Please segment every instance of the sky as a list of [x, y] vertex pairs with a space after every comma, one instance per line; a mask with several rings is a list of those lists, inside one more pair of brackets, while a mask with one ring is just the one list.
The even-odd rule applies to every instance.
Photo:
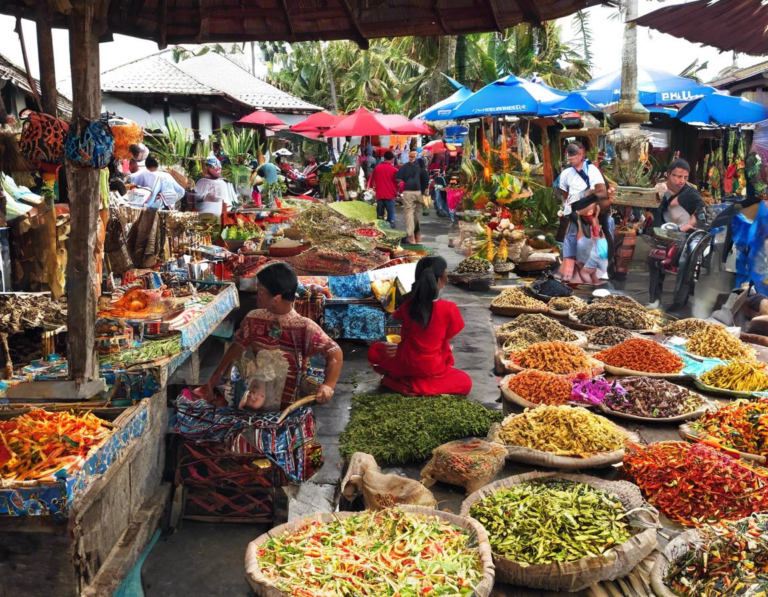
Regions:
[[[678, 74], [697, 58], [702, 62], [708, 62], [708, 68], [699, 74], [704, 81], [714, 78], [723, 69], [733, 65], [733, 57], [730, 52], [722, 53], [716, 49], [695, 44], [642, 27], [638, 27], [638, 65], [665, 70]], [[595, 7], [587, 10], [592, 33], [593, 75], [597, 77], [619, 69], [620, 65], [623, 34], [623, 23], [609, 18], [616, 9], [604, 7]], [[160, 51], [154, 42], [116, 35], [114, 41], [101, 45], [101, 70], [104, 71]], [[0, 53], [22, 66], [23, 61], [18, 35], [14, 32], [15, 18], [0, 15]], [[53, 30], [57, 80], [63, 82], [62, 88], [66, 89], [69, 78], [69, 49], [67, 32], [63, 30]], [[23, 21], [25, 39], [32, 72], [36, 77], [39, 73], [34, 22]], [[560, 20], [564, 40], [578, 40], [570, 18]], [[737, 56], [737, 67], [746, 67], [768, 59], [768, 57], [757, 57], [741, 55]], [[638, 0], [641, 16], [663, 5], [658, 0]], [[664, 6], [681, 2], [664, 2]]]

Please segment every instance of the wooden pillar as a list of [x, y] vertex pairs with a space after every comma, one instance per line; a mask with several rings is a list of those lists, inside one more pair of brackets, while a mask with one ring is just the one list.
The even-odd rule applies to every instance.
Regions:
[[547, 120], [538, 120], [537, 123], [541, 130], [542, 142], [542, 153], [543, 167], [544, 183], [547, 188], [552, 187], [554, 180], [554, 174], [550, 148], [550, 141], [548, 131]]
[[47, 3], [41, 1], [36, 21], [38, 56], [40, 76], [41, 98], [43, 111], [57, 118], [57, 97], [55, 64], [50, 15]]
[[[96, 244], [100, 202], [99, 171], [90, 169], [80, 169], [68, 164], [67, 171], [70, 197], [71, 231], [69, 242], [67, 271], [68, 311], [68, 358], [70, 379], [76, 382], [88, 382], [98, 378], [98, 360], [95, 356], [95, 325], [97, 301], [92, 287], [96, 276], [96, 265], [93, 255], [93, 248]], [[70, 50], [73, 108], [72, 127], [99, 119], [101, 110], [98, 33], [95, 29], [95, 13], [98, 3], [91, 0], [73, 1], [74, 7], [70, 17]]]
[[201, 140], [200, 125], [199, 111], [198, 104], [196, 99], [194, 99], [191, 111], [191, 126], [193, 130], [194, 139], [198, 141]]

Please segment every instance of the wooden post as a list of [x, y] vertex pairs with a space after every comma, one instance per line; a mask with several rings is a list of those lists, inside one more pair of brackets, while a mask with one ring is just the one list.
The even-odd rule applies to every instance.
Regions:
[[[98, 170], [84, 169], [68, 164], [67, 170], [70, 198], [71, 230], [69, 245], [67, 271], [68, 307], [68, 359], [70, 379], [80, 383], [98, 379], [98, 361], [95, 357], [95, 337], [96, 301], [93, 285], [97, 272], [92, 250], [96, 243], [100, 201], [99, 174]], [[98, 119], [101, 111], [98, 34], [95, 29], [95, 16], [98, 3], [90, 0], [76, 0], [70, 18], [70, 48], [73, 100], [72, 126], [77, 130], [77, 125], [87, 123]]]
[[540, 127], [542, 139], [542, 153], [543, 167], [544, 183], [547, 188], [552, 187], [554, 180], [553, 166], [551, 156], [549, 135], [548, 134], [548, 125], [551, 121], [547, 119], [540, 119], [535, 122]]
[[57, 97], [55, 64], [50, 15], [47, 3], [41, 1], [36, 21], [38, 56], [40, 76], [41, 98], [42, 108], [45, 113], [57, 117]]

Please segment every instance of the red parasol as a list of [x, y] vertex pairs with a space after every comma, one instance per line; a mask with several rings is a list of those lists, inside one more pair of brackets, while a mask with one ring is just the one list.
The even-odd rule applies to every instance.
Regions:
[[[423, 146], [423, 150], [429, 151], [434, 154], [446, 153], [446, 151], [450, 152], [454, 152], [458, 150], [458, 147], [455, 145], [450, 143], [446, 143], [442, 140], [437, 140], [429, 143]], [[452, 156], [456, 154], [451, 153]]]
[[346, 117], [342, 115], [334, 115], [324, 111], [312, 114], [305, 120], [290, 127], [290, 131], [295, 133], [312, 132], [317, 132], [325, 130], [334, 126]]
[[434, 134], [434, 130], [423, 121], [418, 119], [408, 120], [403, 126], [393, 126], [392, 129], [395, 134], [402, 135], [430, 135]]
[[264, 110], [258, 110], [237, 121], [237, 124], [246, 124], [269, 127], [276, 126], [287, 126], [287, 123], [286, 123], [276, 116]]
[[362, 107], [346, 117], [335, 126], [329, 129], [325, 133], [325, 137], [370, 136], [387, 136], [393, 133], [389, 127], [381, 120], [381, 116], [373, 113]]

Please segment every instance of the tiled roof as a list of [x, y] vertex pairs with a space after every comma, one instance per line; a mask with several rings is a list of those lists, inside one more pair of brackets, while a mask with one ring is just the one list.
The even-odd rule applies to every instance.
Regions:
[[[31, 96], [32, 92], [25, 69], [15, 64], [4, 56], [0, 54], [0, 80], [9, 80], [16, 86]], [[72, 112], [72, 102], [60, 93], [57, 93], [57, 107], [62, 116], [69, 116]], [[39, 93], [41, 90], [39, 82], [36, 78], [35, 83]]]
[[746, 79], [755, 75], [768, 71], [768, 60], [749, 67], [734, 70], [708, 83], [710, 86], [717, 87], [729, 84]]
[[173, 63], [171, 49], [113, 69], [102, 74], [102, 91], [116, 93], [139, 93], [213, 95], [225, 96], [249, 108], [260, 108], [277, 111], [317, 111], [321, 109], [275, 87], [256, 77], [223, 55], [213, 52]]

